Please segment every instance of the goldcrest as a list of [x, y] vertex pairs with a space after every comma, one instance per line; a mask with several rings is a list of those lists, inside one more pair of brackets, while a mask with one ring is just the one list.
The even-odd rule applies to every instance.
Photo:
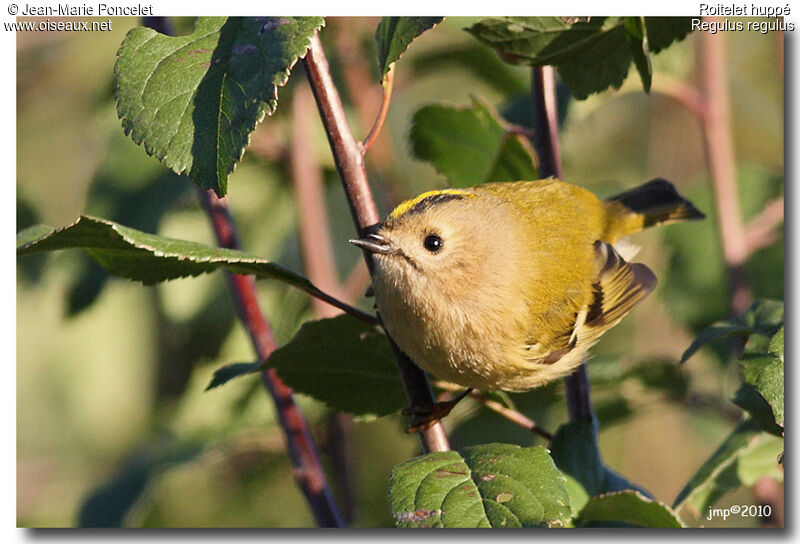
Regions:
[[687, 200], [681, 197], [670, 182], [658, 178], [634, 189], [603, 200], [583, 188], [555, 179], [532, 181], [490, 183], [470, 188], [429, 191], [398, 205], [371, 235], [350, 242], [373, 254], [375, 266], [372, 282], [377, 308], [386, 329], [398, 346], [421, 368], [443, 380], [478, 389], [518, 391], [536, 387], [571, 373], [584, 360], [588, 348], [625, 316], [654, 289], [657, 280], [648, 266], [628, 263], [614, 247], [622, 238], [655, 224], [705, 217]]

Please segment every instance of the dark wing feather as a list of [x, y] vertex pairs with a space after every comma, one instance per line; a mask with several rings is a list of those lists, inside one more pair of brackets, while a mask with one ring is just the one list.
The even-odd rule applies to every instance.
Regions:
[[594, 298], [589, 306], [583, 323], [576, 323], [577, 346], [594, 343], [602, 334], [615, 325], [655, 288], [657, 281], [655, 275], [647, 266], [637, 263], [631, 264], [625, 261], [609, 243], [596, 241], [594, 245], [600, 271], [597, 280], [593, 285]]

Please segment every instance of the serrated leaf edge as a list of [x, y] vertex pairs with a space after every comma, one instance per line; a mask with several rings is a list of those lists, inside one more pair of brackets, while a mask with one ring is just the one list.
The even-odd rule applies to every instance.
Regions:
[[[320, 24], [315, 27], [308, 39], [308, 43], [303, 53], [297, 56], [285, 70], [278, 71], [275, 75], [283, 74], [285, 76], [279, 81], [272, 81], [275, 87], [272, 99], [260, 107], [257, 118], [251, 125], [246, 126], [247, 140], [235, 158], [231, 170], [226, 174], [225, 179], [220, 179], [217, 175], [217, 187], [209, 187], [199, 183], [197, 184], [207, 189], [213, 189], [219, 197], [224, 197], [227, 192], [227, 182], [229, 178], [235, 171], [251, 142], [252, 135], [255, 129], [263, 120], [266, 115], [272, 115], [277, 110], [278, 90], [288, 82], [292, 70], [298, 61], [305, 58], [312, 43], [313, 36], [325, 27], [325, 20], [323, 17]], [[122, 122], [123, 131], [138, 145], [143, 145], [147, 154], [156, 158], [178, 175], [183, 174], [194, 165], [194, 156], [190, 164], [178, 164], [170, 159], [168, 150], [163, 155], [156, 153], [151, 143], [145, 141], [145, 135], [142, 131], [137, 132], [134, 121], [126, 118], [120, 110], [119, 87], [119, 68], [120, 54], [130, 34], [144, 27], [136, 27], [128, 32], [117, 51], [114, 67], [115, 110], [118, 117]], [[163, 34], [151, 29], [145, 29], [152, 31], [154, 37], [158, 35], [173, 37]], [[220, 31], [218, 30], [197, 38], [198, 40]], [[216, 153], [217, 162], [221, 154]], [[196, 95], [197, 90], [195, 89], [192, 96]], [[218, 130], [217, 134], [223, 132]]]
[[398, 54], [396, 59], [390, 63], [386, 64], [385, 66], [381, 66], [380, 51], [377, 51], [378, 58], [377, 59], [378, 67], [382, 70], [382, 75], [381, 79], [384, 80], [391, 69], [391, 66], [401, 59], [405, 53], [413, 42], [424, 33], [437, 27], [445, 18], [441, 16], [440, 20], [429, 27], [425, 29], [420, 33], [416, 35], [408, 42], [403, 50]]

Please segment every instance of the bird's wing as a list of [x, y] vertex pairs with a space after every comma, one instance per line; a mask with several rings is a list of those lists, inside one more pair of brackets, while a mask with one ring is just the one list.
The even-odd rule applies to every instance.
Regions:
[[576, 347], [585, 343], [592, 344], [605, 332], [616, 324], [653, 290], [657, 282], [655, 275], [647, 266], [639, 263], [628, 263], [619, 255], [612, 245], [597, 240], [594, 245], [599, 271], [597, 280], [593, 285], [593, 298], [581, 323], [577, 322], [573, 334], [576, 339]]
[[608, 330], [614, 326], [654, 289], [656, 282], [656, 277], [649, 268], [642, 264], [626, 262], [610, 244], [596, 240], [594, 246], [598, 275], [592, 285], [592, 294], [589, 305], [578, 312], [571, 326], [547, 345], [537, 344], [527, 346], [528, 360], [535, 365], [549, 365], [562, 361], [568, 354], [570, 360], [582, 354]]

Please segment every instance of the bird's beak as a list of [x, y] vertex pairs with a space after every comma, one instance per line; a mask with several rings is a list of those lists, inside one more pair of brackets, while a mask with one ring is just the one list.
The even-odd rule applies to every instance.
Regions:
[[357, 246], [374, 254], [388, 255], [397, 253], [397, 248], [390, 243], [387, 239], [377, 234], [369, 234], [363, 238], [349, 240], [349, 242]]

